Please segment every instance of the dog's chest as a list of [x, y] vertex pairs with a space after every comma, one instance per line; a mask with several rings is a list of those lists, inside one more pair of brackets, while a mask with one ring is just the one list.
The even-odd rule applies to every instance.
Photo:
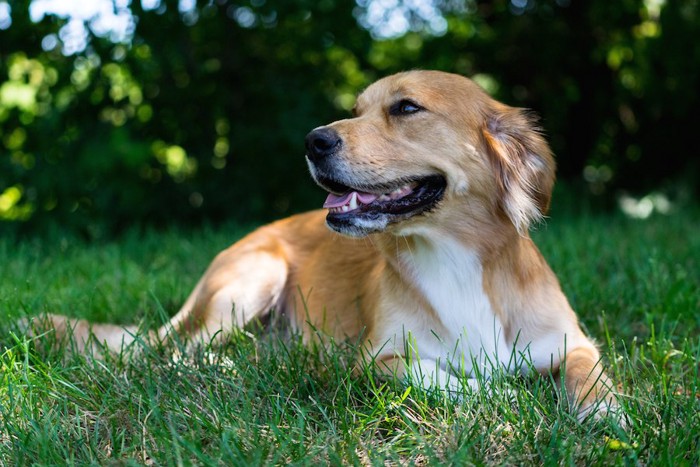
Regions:
[[439, 322], [430, 324], [431, 329], [412, 330], [413, 335], [422, 336], [419, 351], [422, 357], [445, 358], [453, 362], [458, 358], [462, 365], [470, 366], [468, 362], [476, 360], [507, 360], [510, 355], [509, 347], [505, 341], [502, 324], [494, 312], [489, 299], [484, 289], [482, 265], [477, 254], [465, 248], [453, 240], [441, 239], [436, 241], [417, 238], [411, 251], [405, 252], [402, 262], [415, 284], [432, 308]]

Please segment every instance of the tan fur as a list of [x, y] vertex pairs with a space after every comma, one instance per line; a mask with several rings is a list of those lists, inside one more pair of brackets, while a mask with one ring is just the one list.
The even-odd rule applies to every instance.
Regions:
[[[325, 211], [316, 211], [291, 217], [258, 229], [217, 256], [177, 315], [157, 333], [161, 340], [176, 332], [199, 341], [266, 315], [273, 307], [288, 317], [290, 324], [311, 340], [314, 329], [338, 339], [363, 337], [365, 354], [396, 375], [408, 373], [401, 347], [387, 344], [388, 339], [402, 342], [398, 328], [417, 333], [417, 354], [426, 350], [424, 333], [440, 335], [452, 332], [445, 317], [459, 319], [463, 311], [440, 309], [442, 297], [431, 297], [424, 288], [432, 281], [419, 270], [431, 248], [458, 264], [471, 264], [472, 253], [479, 261], [475, 268], [483, 278], [474, 300], [483, 295], [502, 330], [504, 345], [530, 355], [538, 371], [559, 373], [560, 361], [565, 368], [565, 388], [582, 417], [601, 401], [607, 409], [614, 404], [607, 379], [602, 373], [598, 350], [583, 334], [555, 276], [527, 234], [532, 223], [538, 221], [547, 210], [554, 181], [554, 161], [548, 146], [527, 114], [493, 100], [469, 79], [441, 72], [414, 71], [390, 76], [372, 85], [359, 96], [352, 117], [329, 125], [344, 141], [336, 157], [337, 170], [365, 186], [439, 174], [447, 180], [444, 196], [433, 209], [362, 238], [349, 238], [330, 231], [324, 224]], [[130, 334], [109, 325], [88, 325], [83, 321], [73, 322], [54, 316], [53, 321], [58, 333], [73, 325], [76, 343], [89, 347], [89, 333], [115, 350], [131, 340]], [[409, 98], [427, 110], [403, 119], [390, 115], [388, 109], [398, 100]]]

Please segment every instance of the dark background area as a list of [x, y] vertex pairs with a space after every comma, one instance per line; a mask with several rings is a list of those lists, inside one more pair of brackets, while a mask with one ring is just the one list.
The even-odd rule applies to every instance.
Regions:
[[[133, 15], [127, 38], [99, 32], [89, 20], [84, 46], [72, 48], [66, 26], [70, 19], [49, 14], [34, 22], [30, 15], [31, 0], [1, 1], [10, 17], [0, 18], [0, 229], [37, 233], [59, 226], [93, 238], [109, 236], [136, 225], [194, 225], [227, 220], [257, 222], [320, 206], [325, 196], [309, 178], [303, 156], [303, 137], [313, 127], [347, 116], [356, 93], [377, 78], [405, 69], [434, 68], [472, 76], [498, 100], [537, 112], [558, 160], [558, 178], [577, 194], [570, 202], [586, 199], [611, 208], [622, 192], [640, 196], [656, 192], [671, 200], [693, 198], [697, 192], [700, 73], [700, 5], [699, 1], [602, 0], [398, 1], [383, 11], [374, 0], [303, 0], [199, 1], [188, 10], [176, 1], [163, 0], [145, 11], [140, 1], [114, 3], [114, 10]], [[390, 30], [396, 15], [404, 20], [404, 29]]]

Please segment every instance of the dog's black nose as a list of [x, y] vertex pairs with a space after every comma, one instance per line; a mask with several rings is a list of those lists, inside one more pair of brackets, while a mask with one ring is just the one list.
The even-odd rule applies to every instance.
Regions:
[[310, 132], [305, 139], [305, 143], [307, 151], [307, 155], [312, 162], [317, 162], [330, 155], [342, 144], [342, 140], [336, 131], [327, 127], [321, 127]]

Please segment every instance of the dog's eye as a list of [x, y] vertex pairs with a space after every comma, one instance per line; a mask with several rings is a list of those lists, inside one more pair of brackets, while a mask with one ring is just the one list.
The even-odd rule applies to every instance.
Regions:
[[424, 110], [421, 106], [407, 99], [404, 99], [397, 102], [390, 107], [389, 111], [390, 115], [397, 116], [413, 114], [422, 110]]

